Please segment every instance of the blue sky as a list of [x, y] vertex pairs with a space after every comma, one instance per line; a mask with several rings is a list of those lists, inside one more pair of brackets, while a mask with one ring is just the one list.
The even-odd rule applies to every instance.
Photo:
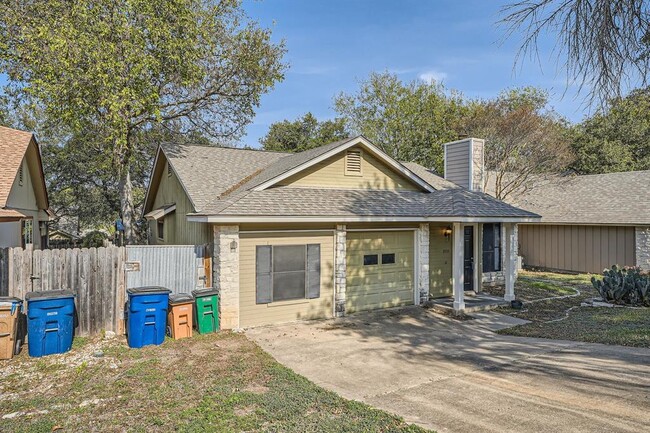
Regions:
[[340, 92], [354, 92], [358, 87], [358, 82], [374, 70], [395, 72], [402, 80], [440, 78], [446, 86], [460, 91], [467, 97], [493, 97], [504, 88], [527, 85], [540, 86], [550, 91], [552, 106], [561, 114], [573, 121], [580, 121], [585, 113], [581, 96], [576, 98], [574, 87], [566, 88], [566, 75], [558, 65], [552, 37], [542, 37], [539, 62], [527, 60], [514, 68], [518, 39], [504, 40], [506, 29], [497, 25], [504, 0], [281, 0], [244, 0], [244, 7], [250, 17], [271, 28], [275, 40], [284, 39], [288, 50], [285, 60], [291, 65], [283, 81], [263, 97], [255, 120], [240, 143], [256, 147], [271, 123], [286, 119], [293, 120], [309, 110], [320, 119], [334, 117], [332, 98]]

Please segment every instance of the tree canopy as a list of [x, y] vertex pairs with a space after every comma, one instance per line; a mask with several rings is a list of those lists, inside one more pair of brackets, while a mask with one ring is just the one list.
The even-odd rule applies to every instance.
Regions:
[[293, 121], [286, 120], [274, 123], [270, 127], [266, 135], [259, 140], [265, 150], [291, 152], [298, 152], [306, 150], [349, 137], [349, 134], [344, 119], [338, 118], [331, 120], [318, 121], [309, 111], [303, 116]]
[[102, 153], [102, 164], [109, 164], [118, 183], [121, 216], [124, 222], [126, 239], [135, 240], [133, 228], [135, 217], [132, 172], [137, 169], [137, 156], [143, 149], [136, 138], [138, 134], [164, 122], [175, 122], [181, 132], [196, 131], [222, 141], [236, 139], [253, 117], [261, 95], [283, 78], [284, 45], [271, 42], [271, 32], [245, 17], [240, 0], [205, 1], [201, 0], [100, 0], [92, 2], [71, 2], [63, 0], [42, 1], [8, 1], [0, 5], [0, 71], [9, 75], [7, 94], [25, 103], [39, 107], [50, 122], [67, 128], [71, 135], [83, 136], [92, 132], [93, 139], [87, 150], [91, 152], [98, 141], [107, 150]]
[[562, 172], [572, 160], [573, 156], [569, 145], [566, 122], [548, 107], [548, 94], [540, 89], [532, 87], [505, 90], [492, 100], [472, 102], [466, 122], [469, 134], [473, 136], [485, 139], [485, 156], [486, 182], [494, 185], [495, 196], [500, 199], [505, 199], [513, 193], [521, 193], [530, 187], [532, 183], [544, 175]]
[[624, 171], [641, 170], [650, 170], [650, 87], [633, 91], [627, 97], [611, 99], [608, 106], [575, 127], [572, 136], [572, 146], [577, 159], [570, 167], [580, 174], [593, 174]]
[[383, 149], [386, 153], [399, 160], [417, 162], [441, 172], [443, 160], [442, 144], [456, 139], [463, 132], [462, 119], [466, 110], [461, 97], [453, 92], [449, 92], [440, 84], [418, 80], [407, 83], [402, 82], [396, 75], [388, 73], [373, 73], [365, 80], [361, 81], [359, 89], [354, 93], [348, 94], [342, 93], [334, 98], [334, 107], [338, 114], [346, 120], [352, 132], [362, 134]]

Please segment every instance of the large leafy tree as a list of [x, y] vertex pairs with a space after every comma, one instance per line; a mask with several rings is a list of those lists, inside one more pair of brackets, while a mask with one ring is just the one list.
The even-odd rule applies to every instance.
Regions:
[[524, 192], [544, 176], [564, 171], [573, 158], [567, 135], [567, 123], [548, 107], [548, 96], [546, 92], [532, 87], [505, 90], [495, 99], [483, 101], [475, 101], [470, 104], [470, 112], [466, 124], [470, 135], [485, 138], [485, 154], [486, 182], [494, 185], [495, 196], [500, 199], [507, 199], [511, 194]]
[[299, 152], [325, 144], [343, 139], [349, 136], [344, 119], [338, 118], [331, 120], [319, 121], [309, 112], [303, 116], [293, 121], [286, 120], [274, 123], [270, 127], [266, 135], [259, 140], [265, 150], [291, 152]]
[[92, 132], [93, 139], [86, 151], [92, 152], [96, 143], [102, 143], [101, 158], [106, 158], [115, 176], [127, 242], [135, 239], [133, 174], [142, 145], [137, 135], [157, 124], [175, 122], [182, 132], [199, 130], [211, 137], [226, 141], [240, 136], [244, 126], [250, 122], [261, 95], [283, 78], [283, 45], [271, 42], [269, 30], [261, 28], [245, 16], [239, 0], [157, 0], [99, 0], [94, 2], [15, 0], [0, 4], [0, 71], [8, 75], [10, 83], [6, 90], [13, 98], [41, 107], [49, 120], [64, 126], [80, 137]]
[[617, 98], [610, 100], [608, 106], [575, 127], [572, 136], [572, 146], [577, 157], [572, 167], [578, 174], [592, 174], [638, 170], [650, 170], [650, 88], [637, 89], [625, 98]]
[[335, 98], [334, 105], [337, 112], [345, 118], [354, 132], [362, 134], [379, 146], [390, 155], [398, 160], [418, 162], [442, 173], [443, 155], [442, 144], [457, 139], [462, 130], [462, 119], [466, 109], [460, 96], [446, 91], [440, 84], [418, 81], [403, 83], [396, 75], [388, 73], [372, 73], [368, 78], [360, 83], [360, 87], [355, 93], [349, 94], [342, 93]]

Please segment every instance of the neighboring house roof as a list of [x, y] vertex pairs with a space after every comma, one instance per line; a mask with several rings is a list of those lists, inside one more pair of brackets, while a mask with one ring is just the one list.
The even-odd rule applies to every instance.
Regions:
[[566, 224], [627, 225], [650, 225], [650, 170], [590, 175], [552, 176], [540, 180], [523, 193], [513, 195], [505, 201], [542, 216], [541, 223]]
[[49, 206], [47, 198], [47, 194], [38, 145], [32, 133], [1, 126], [0, 127], [0, 155], [3, 155], [0, 159], [0, 208], [4, 208], [7, 204], [8, 198], [22, 162], [32, 143], [33, 143], [38, 167], [38, 179], [33, 179], [34, 185], [42, 188], [44, 199], [42, 204], [42, 209], [47, 209]]
[[[311, 217], [340, 219], [387, 218], [459, 217], [467, 218], [493, 217], [535, 219], [537, 215], [513, 207], [485, 194], [465, 190], [441, 178], [425, 168], [415, 163], [402, 164], [392, 159], [361, 137], [355, 137], [296, 154], [198, 146], [163, 145], [162, 150], [167, 157], [195, 207], [196, 212], [192, 216], [192, 220], [207, 220], [207, 216], [232, 217]], [[292, 187], [288, 186], [272, 188], [273, 183], [285, 178], [323, 158], [327, 158], [356, 144], [362, 145], [374, 152], [396, 171], [420, 187], [421, 191], [366, 190]], [[154, 193], [149, 190], [147, 202], [152, 206]], [[151, 211], [151, 207], [145, 207], [145, 212]], [[152, 183], [156, 181], [154, 172]]]

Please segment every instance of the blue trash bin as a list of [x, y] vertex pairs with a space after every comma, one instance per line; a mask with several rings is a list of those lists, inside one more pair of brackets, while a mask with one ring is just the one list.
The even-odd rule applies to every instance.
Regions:
[[31, 357], [39, 357], [52, 354], [64, 353], [70, 350], [72, 345], [75, 323], [74, 316], [75, 312], [74, 295], [71, 291], [60, 290], [54, 291], [28, 292], [25, 297], [27, 304], [28, 352]]
[[164, 341], [165, 335], [170, 290], [162, 287], [145, 287], [131, 288], [127, 289], [128, 298], [126, 312], [127, 310], [127, 338], [129, 346], [133, 348], [140, 348], [147, 345], [159, 345]]

